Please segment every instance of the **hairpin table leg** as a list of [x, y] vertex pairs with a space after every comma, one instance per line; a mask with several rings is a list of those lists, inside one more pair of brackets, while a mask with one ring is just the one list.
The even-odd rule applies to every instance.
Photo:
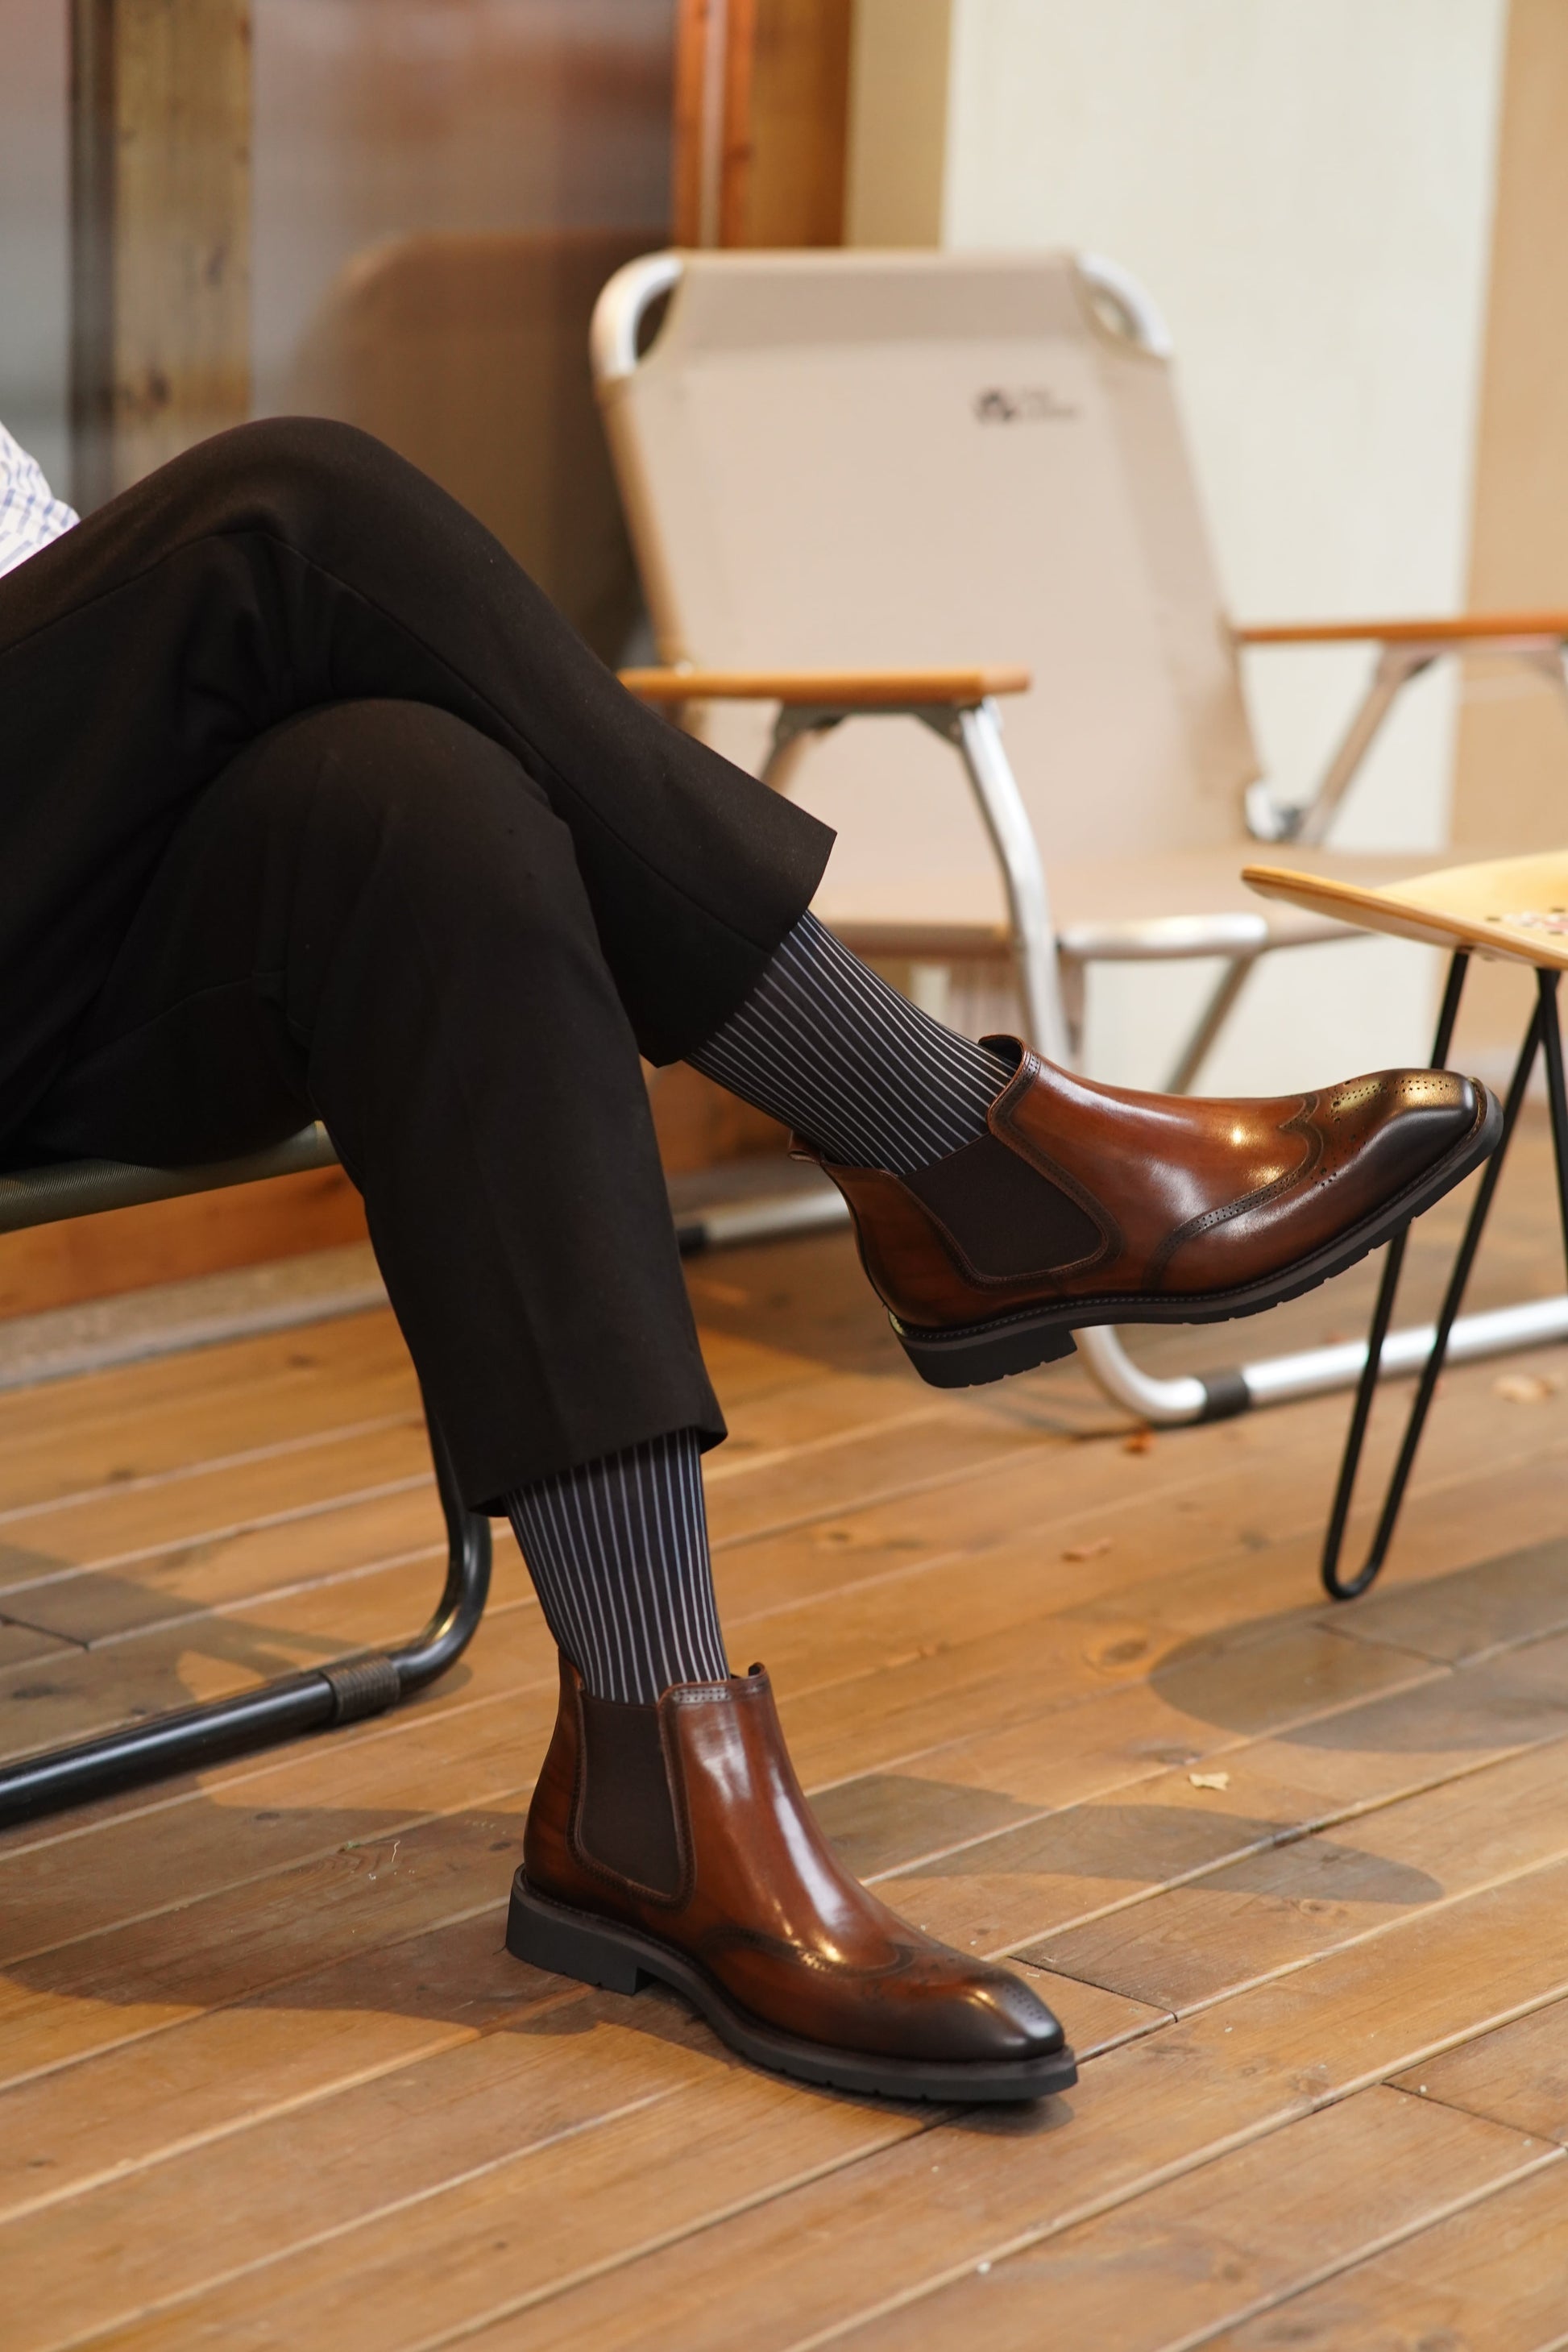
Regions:
[[[1332, 1599], [1348, 1600], [1363, 1593], [1373, 1582], [1386, 1559], [1447, 1350], [1537, 1056], [1545, 1045], [1565, 1249], [1568, 1243], [1568, 1099], [1564, 1096], [1562, 1050], [1557, 1012], [1557, 972], [1538, 971], [1538, 1002], [1510, 1084], [1500, 1140], [1485, 1169], [1453, 1268], [1369, 1554], [1353, 1578], [1342, 1578], [1339, 1564], [1375, 1390], [1381, 1354], [1392, 1316], [1409, 1229], [1391, 1244], [1369, 1337], [1368, 1353], [1352, 1413], [1329, 1523], [1321, 1566], [1322, 1583]], [[1432, 1057], [1435, 1067], [1446, 1066], [1468, 959], [1462, 952], [1453, 959]]]

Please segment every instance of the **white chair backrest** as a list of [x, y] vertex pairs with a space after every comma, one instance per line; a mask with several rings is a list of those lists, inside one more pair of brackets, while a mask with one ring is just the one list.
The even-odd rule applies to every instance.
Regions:
[[[663, 658], [725, 668], [1026, 663], [1035, 690], [1004, 706], [1007, 747], [1047, 860], [1206, 845], [1239, 837], [1241, 793], [1258, 770], [1176, 409], [1163, 325], [1142, 291], [1112, 266], [1064, 253], [999, 255], [808, 251], [665, 254], [629, 264], [604, 289], [594, 320], [595, 375]], [[878, 911], [912, 897], [932, 908], [957, 871], [991, 864], [942, 747], [891, 725], [858, 723], [805, 771], [801, 796], [846, 825], [831, 898]], [[759, 721], [713, 712], [704, 731], [755, 765]], [[640, 354], [638, 327], [666, 292], [668, 314]]]

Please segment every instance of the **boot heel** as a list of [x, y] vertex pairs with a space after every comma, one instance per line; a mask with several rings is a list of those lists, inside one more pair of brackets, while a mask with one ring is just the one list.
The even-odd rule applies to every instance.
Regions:
[[524, 1885], [520, 1871], [512, 1887], [505, 1941], [510, 1954], [540, 1969], [622, 1994], [636, 1994], [650, 1979], [635, 1958], [608, 1935], [599, 1934], [539, 1902]]
[[952, 1335], [925, 1332], [904, 1326], [896, 1316], [889, 1315], [892, 1328], [914, 1368], [927, 1383], [945, 1390], [982, 1385], [1071, 1356], [1076, 1346], [1072, 1330], [1059, 1325], [979, 1328]]

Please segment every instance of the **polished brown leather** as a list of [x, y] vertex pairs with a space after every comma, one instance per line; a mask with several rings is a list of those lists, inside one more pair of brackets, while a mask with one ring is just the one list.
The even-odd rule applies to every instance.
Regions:
[[[768, 1678], [761, 1667], [721, 1683], [673, 1685], [653, 1707], [588, 1698], [574, 1667], [562, 1658], [559, 1717], [526, 1824], [524, 1873], [529, 1890], [601, 1921], [635, 1927], [693, 1959], [736, 2005], [778, 2029], [837, 2049], [924, 2061], [1007, 2062], [1047, 2054], [1062, 2046], [1061, 2029], [1045, 2006], [1009, 1971], [959, 1954], [902, 1921], [844, 1871], [809, 1810], [786, 1752]], [[664, 1826], [649, 1822], [655, 1797], [662, 1801]]]
[[1228, 1291], [1282, 1274], [1396, 1200], [1477, 1128], [1486, 1104], [1472, 1081], [1447, 1071], [1383, 1071], [1315, 1092], [1271, 1099], [1215, 1099], [1142, 1094], [1093, 1083], [1044, 1061], [1012, 1038], [985, 1042], [1019, 1058], [1016, 1073], [990, 1108], [988, 1136], [912, 1176], [837, 1165], [796, 1141], [837, 1182], [853, 1213], [865, 1269], [885, 1303], [909, 1326], [964, 1325], [1035, 1304], [1103, 1297], [1191, 1297]]

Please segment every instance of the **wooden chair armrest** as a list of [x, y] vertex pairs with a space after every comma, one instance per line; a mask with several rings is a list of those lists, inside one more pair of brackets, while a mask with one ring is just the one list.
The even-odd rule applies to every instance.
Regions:
[[1433, 619], [1394, 619], [1321, 623], [1238, 625], [1233, 631], [1236, 641], [1244, 646], [1326, 644], [1376, 641], [1385, 645], [1484, 643], [1489, 640], [1527, 638], [1568, 642], [1568, 612], [1545, 610], [1519, 613], [1479, 614]]
[[821, 671], [735, 671], [666, 668], [629, 668], [619, 673], [621, 683], [641, 698], [658, 705], [699, 701], [756, 700], [849, 710], [927, 706], [969, 707], [990, 697], [1025, 692], [1032, 683], [1029, 670], [1015, 666], [992, 666], [963, 668]]

